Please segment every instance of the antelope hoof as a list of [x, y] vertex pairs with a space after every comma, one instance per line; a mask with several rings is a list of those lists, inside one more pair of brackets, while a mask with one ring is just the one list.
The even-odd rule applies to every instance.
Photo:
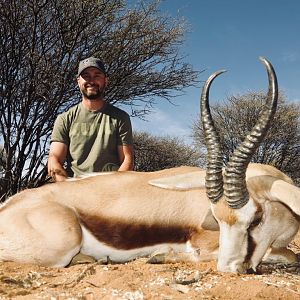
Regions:
[[163, 247], [155, 251], [150, 257], [147, 261], [147, 263], [152, 264], [162, 264], [170, 262], [170, 257], [174, 257], [174, 250], [170, 247], [166, 246], [168, 247]]
[[93, 263], [97, 261], [91, 256], [80, 253], [78, 253], [78, 254], [74, 256], [69, 265], [70, 266], [72, 266], [78, 264], [82, 264]]

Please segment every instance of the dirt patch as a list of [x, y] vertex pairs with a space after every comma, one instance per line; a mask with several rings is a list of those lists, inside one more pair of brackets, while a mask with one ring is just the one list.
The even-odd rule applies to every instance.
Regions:
[[[102, 265], [95, 263], [77, 265], [62, 269], [49, 268], [32, 265], [22, 265], [10, 262], [1, 263], [0, 272], [0, 299], [19, 299], [84, 300], [107, 299], [142, 300], [159, 299], [163, 300], [184, 299], [250, 299], [300, 299], [300, 264], [288, 265], [261, 265], [259, 270], [263, 275], [241, 275], [220, 273], [216, 269], [216, 263], [212, 262], [195, 264], [185, 263], [158, 265], [146, 264], [146, 259], [139, 259], [130, 263]], [[298, 234], [291, 246], [295, 252], [299, 252], [300, 239]]]

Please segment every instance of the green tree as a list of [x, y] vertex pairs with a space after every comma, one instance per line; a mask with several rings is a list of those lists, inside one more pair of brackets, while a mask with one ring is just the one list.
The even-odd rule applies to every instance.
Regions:
[[163, 169], [186, 165], [189, 166], [199, 166], [203, 165], [203, 155], [195, 148], [182, 142], [178, 138], [168, 137], [157, 137], [145, 132], [135, 132], [134, 135], [135, 161], [135, 170], [140, 171], [155, 171]]
[[[253, 157], [252, 162], [268, 164], [272, 165], [291, 176], [297, 183], [300, 178], [300, 172], [299, 168], [300, 162], [300, 126], [299, 122], [300, 112], [300, 108], [299, 104], [287, 102], [286, 97], [281, 93], [279, 96], [279, 101], [277, 111], [274, 119], [266, 137]], [[253, 127], [257, 119], [266, 100], [266, 93], [251, 92], [243, 95], [233, 96], [229, 97], [226, 103], [211, 105], [211, 109], [215, 124], [218, 129], [223, 146], [224, 160], [225, 165], [229, 157], [237, 145]], [[198, 118], [193, 125], [193, 137], [196, 144], [201, 148], [205, 148], [202, 127]]]
[[154, 103], [154, 98], [160, 97], [169, 100], [185, 87], [196, 83], [197, 72], [193, 71], [190, 65], [186, 64], [179, 50], [184, 38], [186, 27], [183, 21], [163, 16], [159, 11], [159, 2], [155, 1], [146, 4], [142, 2], [128, 9], [125, 2], [120, 0], [76, 0], [72, 1], [58, 0], [15, 0], [0, 2], [0, 132], [6, 154], [4, 178], [9, 182], [5, 195], [12, 194], [25, 187], [36, 187], [47, 179], [45, 164], [48, 148], [49, 137], [57, 114], [80, 101], [80, 96], [77, 87], [75, 77], [79, 60], [92, 55], [100, 57], [106, 62], [110, 79], [110, 83], [106, 96], [108, 102], [129, 107], [132, 115], [142, 117], [148, 113]]

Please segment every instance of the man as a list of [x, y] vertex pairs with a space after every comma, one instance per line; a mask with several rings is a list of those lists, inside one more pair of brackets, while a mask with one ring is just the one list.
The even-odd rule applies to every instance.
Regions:
[[[73, 107], [66, 112], [58, 116], [55, 122], [51, 138], [51, 143], [48, 161], [48, 173], [56, 181], [63, 181], [69, 176], [75, 176], [87, 173], [105, 171], [125, 171], [133, 169], [133, 153], [132, 130], [129, 115], [125, 112], [111, 105], [104, 100], [104, 91], [108, 84], [108, 79], [104, 64], [98, 58], [90, 57], [80, 62], [79, 65], [77, 79], [78, 85], [82, 95], [82, 102]], [[66, 171], [63, 167], [65, 160], [67, 162]]]

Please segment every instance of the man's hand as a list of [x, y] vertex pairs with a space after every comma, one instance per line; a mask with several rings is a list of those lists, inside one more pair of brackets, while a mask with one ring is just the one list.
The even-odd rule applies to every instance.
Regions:
[[67, 153], [67, 147], [65, 144], [57, 142], [52, 142], [54, 143], [51, 143], [50, 151], [48, 161], [48, 175], [52, 177], [55, 181], [65, 181], [68, 176], [64, 168], [63, 167], [63, 163], [66, 157]]
[[68, 176], [67, 175], [66, 171], [62, 168], [58, 169], [59, 168], [51, 168], [51, 170], [48, 170], [48, 175], [52, 177], [55, 182], [64, 181], [66, 180]]
[[68, 177], [66, 172], [65, 170], [59, 162], [53, 157], [49, 157], [48, 164], [48, 175], [52, 177], [56, 182], [60, 181], [64, 181]]

